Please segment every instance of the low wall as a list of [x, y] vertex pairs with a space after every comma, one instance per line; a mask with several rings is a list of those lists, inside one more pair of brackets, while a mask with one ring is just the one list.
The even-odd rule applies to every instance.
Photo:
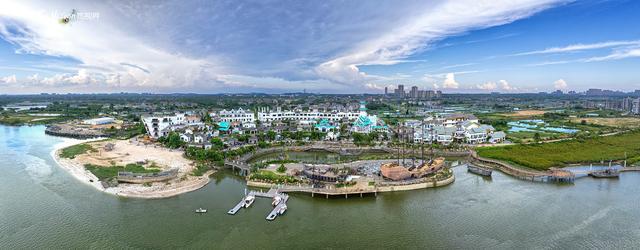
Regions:
[[50, 126], [45, 129], [45, 134], [55, 136], [72, 138], [79, 139], [88, 139], [104, 137], [108, 137], [108, 135], [103, 133], [99, 133], [92, 131], [84, 131], [80, 132], [76, 131], [72, 131], [61, 129], [55, 126]]

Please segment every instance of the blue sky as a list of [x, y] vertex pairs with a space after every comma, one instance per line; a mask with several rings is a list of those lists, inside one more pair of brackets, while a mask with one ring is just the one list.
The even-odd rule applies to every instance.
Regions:
[[[153, 92], [157, 93], [186, 92], [207, 93], [260, 92], [277, 93], [304, 90], [323, 93], [380, 93], [385, 86], [393, 87], [397, 84], [414, 85], [447, 93], [522, 92], [585, 90], [589, 88], [603, 88], [629, 91], [640, 88], [640, 25], [640, 1], [493, 0], [381, 1], [141, 1], [125, 3], [120, 1], [0, 1], [0, 94], [55, 92]], [[60, 17], [68, 16], [73, 8], [79, 13], [69, 24], [58, 23]]]

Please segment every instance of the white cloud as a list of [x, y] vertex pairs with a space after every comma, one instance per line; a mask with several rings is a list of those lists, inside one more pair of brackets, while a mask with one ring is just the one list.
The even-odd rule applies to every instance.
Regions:
[[485, 28], [509, 23], [529, 16], [563, 1], [546, 0], [542, 1], [538, 0], [517, 1], [499, 0], [481, 2], [473, 0], [458, 0], [444, 2], [426, 10], [422, 16], [413, 18], [403, 26], [399, 27], [376, 39], [366, 41], [358, 46], [355, 50], [319, 65], [316, 70], [319, 76], [335, 81], [349, 84], [354, 83], [362, 83], [372, 76], [360, 72], [358, 66], [375, 64], [382, 65], [395, 64], [397, 59], [404, 58], [426, 48], [431, 43], [449, 36], [475, 29]]
[[480, 84], [476, 85], [476, 88], [483, 90], [495, 90], [497, 88], [497, 84], [494, 82], [487, 82], [483, 84]]
[[458, 84], [455, 80], [455, 74], [453, 73], [449, 73], [447, 74], [446, 75], [444, 81], [442, 84], [442, 88], [447, 89], [455, 89], [459, 88], [459, 82]]
[[584, 60], [586, 62], [594, 62], [603, 61], [618, 60], [628, 58], [636, 57], [640, 57], [640, 48], [626, 48], [628, 49], [617, 50], [610, 54], [606, 56], [598, 57], [594, 57]]
[[11, 76], [1, 77], [0, 79], [0, 83], [10, 84], [14, 84], [18, 81], [17, 80], [15, 75], [9, 75]]
[[499, 83], [502, 90], [510, 91], [514, 90], [518, 90], [516, 88], [512, 86], [505, 80], [499, 80], [498, 83]]
[[554, 81], [554, 88], [557, 90], [563, 90], [568, 88], [568, 86], [565, 80], [561, 79]]
[[507, 91], [514, 91], [518, 89], [512, 86], [505, 80], [500, 80], [496, 83], [497, 82], [487, 82], [483, 84], [477, 84], [476, 87], [477, 89], [491, 91], [498, 89], [504, 90]]
[[[73, 84], [86, 84], [95, 83], [95, 78], [110, 79], [109, 84], [117, 83], [117, 86], [150, 86], [164, 87], [189, 86], [199, 81], [207, 81], [214, 77], [212, 72], [214, 63], [211, 58], [202, 59], [192, 58], [154, 46], [136, 33], [113, 22], [98, 20], [75, 22], [70, 25], [61, 25], [51, 14], [49, 10], [61, 9], [62, 4], [58, 5], [48, 2], [30, 6], [26, 2], [14, 1], [1, 1], [0, 15], [4, 19], [0, 21], [0, 37], [19, 47], [18, 52], [61, 57], [69, 57], [81, 62], [79, 72], [72, 76], [56, 75], [43, 79], [46, 84], [55, 84], [62, 82]], [[108, 16], [109, 11], [108, 7], [98, 4], [91, 4], [95, 9], [101, 12], [101, 16]], [[149, 75], [139, 68], [148, 69]], [[140, 68], [131, 67], [126, 65], [136, 65]], [[95, 77], [91, 75], [100, 75]]]
[[585, 44], [580, 43], [566, 46], [562, 47], [554, 47], [541, 50], [526, 52], [515, 54], [515, 56], [528, 55], [542, 54], [559, 53], [573, 52], [577, 51], [598, 49], [616, 47], [625, 46], [640, 45], [640, 40], [636, 40], [632, 41], [610, 41], [597, 43]]

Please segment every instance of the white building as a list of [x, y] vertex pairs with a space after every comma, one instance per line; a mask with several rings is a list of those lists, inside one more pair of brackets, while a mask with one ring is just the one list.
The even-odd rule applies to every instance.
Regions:
[[169, 133], [177, 128], [182, 127], [186, 122], [185, 118], [185, 114], [181, 113], [177, 113], [174, 115], [156, 116], [152, 116], [142, 117], [142, 120], [145, 127], [149, 136], [156, 139], [160, 137], [168, 135]]
[[437, 119], [427, 119], [428, 121], [414, 127], [415, 130], [413, 136], [415, 144], [423, 141], [426, 142], [430, 142], [433, 140], [438, 143], [443, 144], [449, 144], [455, 141], [471, 144], [479, 144], [488, 142], [490, 139], [492, 143], [504, 141], [504, 132], [497, 133], [493, 127], [494, 126], [477, 123], [477, 119], [459, 120], [461, 119], [452, 119], [447, 122], [443, 122], [444, 120], [437, 121]]
[[352, 121], [357, 119], [360, 113], [356, 112], [348, 112], [338, 111], [322, 112], [315, 110], [311, 111], [293, 110], [285, 111], [281, 111], [279, 107], [276, 111], [269, 111], [265, 109], [258, 113], [258, 121], [266, 123], [276, 121], [290, 120], [299, 121], [313, 121], [321, 119], [326, 119], [330, 121], [339, 121], [345, 118]]
[[246, 110], [246, 111], [241, 108], [237, 109], [237, 110], [233, 109], [229, 111], [226, 110], [226, 109], [219, 112], [218, 115], [221, 121], [232, 123], [254, 123], [255, 121], [255, 117], [254, 113], [249, 110]]

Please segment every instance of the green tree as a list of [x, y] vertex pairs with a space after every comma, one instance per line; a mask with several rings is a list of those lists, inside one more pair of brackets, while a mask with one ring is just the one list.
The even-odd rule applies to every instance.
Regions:
[[275, 170], [280, 173], [285, 173], [287, 169], [284, 165], [285, 164], [282, 164]]
[[537, 132], [536, 132], [533, 137], [533, 138], [535, 142], [539, 142], [541, 139], [541, 137], [539, 133]]
[[212, 143], [212, 147], [218, 149], [222, 149], [224, 145], [223, 141], [219, 138], [218, 137], [214, 137], [209, 141]]

